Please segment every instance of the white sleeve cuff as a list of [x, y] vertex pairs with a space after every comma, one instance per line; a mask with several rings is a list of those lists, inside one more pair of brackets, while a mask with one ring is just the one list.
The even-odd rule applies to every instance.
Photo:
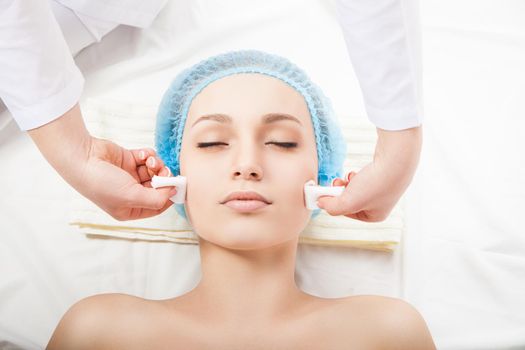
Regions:
[[424, 113], [422, 104], [418, 102], [407, 104], [406, 108], [402, 108], [396, 109], [392, 108], [382, 109], [369, 105], [365, 105], [368, 115], [370, 121], [378, 128], [391, 131], [402, 130], [417, 127], [422, 125], [424, 118]]

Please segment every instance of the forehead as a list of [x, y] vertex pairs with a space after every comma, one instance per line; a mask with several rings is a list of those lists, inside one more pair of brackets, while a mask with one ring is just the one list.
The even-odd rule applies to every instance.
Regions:
[[310, 124], [311, 120], [307, 105], [302, 95], [288, 84], [276, 78], [266, 75], [254, 73], [242, 73], [224, 77], [209, 84], [192, 100], [188, 114], [186, 125], [192, 125], [200, 116], [211, 114], [224, 114], [230, 116], [233, 121], [245, 121], [258, 120], [261, 116], [273, 113], [280, 113], [295, 116], [304, 125]]

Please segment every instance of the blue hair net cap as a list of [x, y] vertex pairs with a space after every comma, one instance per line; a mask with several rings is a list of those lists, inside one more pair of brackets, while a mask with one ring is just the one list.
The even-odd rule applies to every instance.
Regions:
[[[182, 138], [188, 111], [192, 101], [199, 92], [212, 82], [229, 75], [245, 73], [256, 73], [263, 74], [277, 78], [288, 84], [300, 93], [304, 98], [310, 113], [316, 140], [318, 163], [318, 184], [324, 186], [329, 186], [334, 178], [342, 177], [344, 160], [346, 155], [346, 143], [334, 113], [330, 102], [322, 92], [308, 77], [305, 72], [285, 58], [256, 50], [242, 50], [217, 55], [204, 60], [182, 71], [173, 81], [163, 97], [158, 110], [155, 138], [156, 147], [159, 156], [170, 169], [174, 175], [180, 175], [180, 165], [179, 160]], [[188, 219], [183, 204], [176, 204], [176, 209], [179, 214]], [[320, 210], [313, 210], [313, 217], [317, 216]]]

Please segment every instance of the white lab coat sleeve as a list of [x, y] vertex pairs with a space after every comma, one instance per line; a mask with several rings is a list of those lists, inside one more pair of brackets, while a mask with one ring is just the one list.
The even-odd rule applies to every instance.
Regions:
[[387, 130], [403, 130], [421, 125], [423, 120], [421, 65], [421, 33], [419, 15], [418, 0], [337, 0], [337, 16], [342, 29], [351, 61], [362, 92], [368, 118], [376, 127]]
[[74, 106], [79, 100], [83, 89], [84, 79], [73, 58], [47, 1], [39, 0], [0, 0], [0, 96], [22, 131], [38, 127], [58, 118]]
[[55, 0], [71, 9], [81, 16], [83, 15], [102, 20], [114, 23], [122, 24], [141, 28], [145, 28], [149, 26], [167, 3], [168, 0]]

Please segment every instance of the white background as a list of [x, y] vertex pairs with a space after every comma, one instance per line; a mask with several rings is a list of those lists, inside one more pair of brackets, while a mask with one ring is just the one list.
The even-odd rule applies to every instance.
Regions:
[[[420, 165], [407, 195], [407, 229], [402, 245], [393, 255], [342, 248], [298, 247], [297, 282], [306, 291], [326, 297], [360, 294], [376, 294], [402, 297], [416, 306], [425, 317], [439, 349], [525, 349], [525, 231], [522, 220], [525, 204], [525, 3], [517, 0], [444, 1], [424, 0], [421, 4], [424, 110], [424, 142]], [[70, 188], [48, 165], [27, 136], [12, 122], [0, 131], [0, 349], [9, 342], [30, 350], [44, 347], [61, 316], [75, 302], [88, 295], [107, 292], [121, 292], [152, 298], [174, 297], [190, 289], [199, 280], [200, 272], [197, 246], [87, 239], [67, 224], [70, 211]], [[76, 61], [86, 74], [85, 98], [142, 101], [146, 104], [157, 104], [163, 91], [180, 68], [219, 51], [243, 48], [257, 48], [282, 54], [305, 69], [332, 100], [339, 117], [366, 120], [360, 93], [330, 2], [312, 1], [268, 1], [257, 10], [232, 0], [215, 7], [204, 1], [194, 1], [192, 7], [174, 0], [151, 27], [143, 31], [122, 26], [107, 36], [102, 42], [83, 51]]]

